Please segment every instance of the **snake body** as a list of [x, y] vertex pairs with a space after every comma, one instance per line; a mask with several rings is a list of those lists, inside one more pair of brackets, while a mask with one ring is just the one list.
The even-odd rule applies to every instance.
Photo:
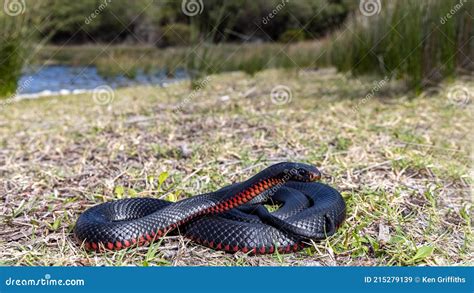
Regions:
[[[300, 163], [285, 162], [270, 166], [245, 181], [227, 186], [214, 192], [199, 195], [176, 202], [172, 202], [150, 198], [140, 198], [124, 199], [100, 204], [87, 210], [78, 218], [74, 231], [76, 237], [89, 250], [116, 250], [150, 243], [176, 230], [196, 242], [214, 249], [232, 252], [241, 251], [246, 253], [259, 254], [296, 251], [302, 248], [309, 239], [322, 239], [333, 234], [344, 220], [346, 207], [343, 198], [334, 188], [319, 182], [320, 174], [319, 170], [313, 166]], [[269, 212], [263, 204], [276, 203], [282, 206], [277, 211]]]

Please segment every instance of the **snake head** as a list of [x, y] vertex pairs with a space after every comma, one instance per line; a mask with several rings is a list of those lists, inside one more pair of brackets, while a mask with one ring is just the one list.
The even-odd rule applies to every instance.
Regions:
[[290, 168], [285, 171], [287, 177], [288, 176], [288, 180], [291, 180], [303, 182], [313, 182], [319, 180], [321, 177], [321, 172], [315, 167], [311, 165], [299, 163], [292, 163], [292, 164], [291, 168]]

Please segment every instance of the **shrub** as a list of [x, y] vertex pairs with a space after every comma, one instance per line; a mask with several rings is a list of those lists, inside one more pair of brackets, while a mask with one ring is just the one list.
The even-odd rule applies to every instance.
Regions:
[[189, 25], [181, 23], [175, 23], [167, 25], [163, 28], [163, 44], [166, 46], [185, 46], [191, 44], [191, 35], [192, 33], [191, 28]]
[[295, 42], [302, 41], [306, 38], [306, 34], [304, 30], [298, 29], [288, 29], [279, 37], [279, 41], [285, 43]]
[[335, 35], [330, 49], [331, 61], [340, 71], [351, 71], [356, 74], [375, 73], [405, 79], [415, 90], [420, 90], [424, 87], [436, 84], [446, 77], [454, 76], [457, 70], [469, 69], [472, 64], [467, 57], [473, 54], [472, 38], [473, 30], [470, 12], [474, 10], [474, 1], [443, 0], [417, 1], [413, 0], [383, 1], [378, 14], [370, 16], [358, 15], [350, 20], [348, 25], [351, 29]]
[[16, 91], [17, 83], [20, 77], [23, 64], [21, 53], [21, 49], [19, 40], [15, 38], [11, 38], [5, 39], [0, 43], [0, 54], [1, 58], [0, 69], [0, 97], [4, 97], [8, 96], [12, 94]]

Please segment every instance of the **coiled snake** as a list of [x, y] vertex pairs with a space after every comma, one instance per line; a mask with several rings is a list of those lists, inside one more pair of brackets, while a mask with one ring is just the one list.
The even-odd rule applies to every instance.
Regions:
[[[232, 252], [240, 251], [255, 254], [274, 253], [277, 249], [280, 253], [300, 250], [309, 239], [322, 239], [335, 233], [336, 229], [344, 220], [346, 207], [343, 199], [337, 191], [329, 186], [315, 181], [319, 180], [321, 175], [318, 169], [310, 165], [300, 163], [284, 162], [268, 167], [244, 182], [232, 184], [214, 192], [194, 196], [174, 203], [152, 198], [140, 198], [124, 199], [97, 205], [87, 210], [78, 218], [74, 231], [76, 238], [83, 243], [87, 249], [98, 250], [116, 250], [150, 243], [175, 230], [196, 242], [214, 249]], [[274, 212], [269, 212], [263, 204], [272, 202], [282, 206]]]

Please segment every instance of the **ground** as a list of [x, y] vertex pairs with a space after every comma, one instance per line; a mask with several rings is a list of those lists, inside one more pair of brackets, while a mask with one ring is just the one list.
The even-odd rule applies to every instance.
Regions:
[[[472, 183], [471, 154], [473, 118], [472, 103], [455, 101], [448, 95], [452, 83], [417, 97], [398, 82], [373, 78], [354, 78], [327, 69], [311, 71], [265, 71], [252, 76], [241, 73], [229, 73], [207, 77], [192, 91], [188, 81], [165, 87], [142, 87], [116, 90], [109, 96], [82, 95], [44, 98], [2, 105], [0, 119], [0, 216], [0, 263], [6, 265], [342, 265], [468, 265], [473, 263], [471, 187]], [[340, 190], [348, 205], [346, 221], [336, 234], [324, 241], [312, 242], [310, 247], [297, 253], [254, 256], [217, 252], [193, 243], [179, 236], [169, 237], [148, 247], [105, 253], [86, 252], [74, 239], [71, 232], [79, 215], [91, 206], [118, 198], [133, 197], [152, 197], [178, 200], [245, 179], [266, 166], [277, 161], [299, 161], [313, 163], [323, 171], [323, 181]], [[458, 79], [453, 84], [472, 90], [472, 81]]]

